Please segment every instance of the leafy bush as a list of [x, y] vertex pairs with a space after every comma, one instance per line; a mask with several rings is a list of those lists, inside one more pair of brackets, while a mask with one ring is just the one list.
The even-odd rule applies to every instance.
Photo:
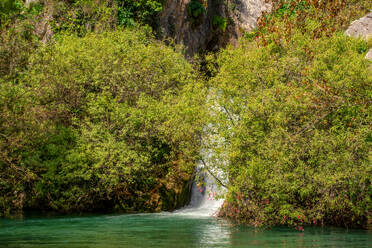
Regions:
[[[275, 37], [277, 43], [281, 39], [290, 39], [291, 37], [292, 30], [299, 30], [303, 33], [307, 33], [311, 32], [314, 39], [321, 37], [324, 35], [329, 36], [333, 35], [337, 31], [345, 30], [349, 26], [351, 21], [359, 18], [369, 12], [372, 7], [370, 0], [352, 0], [328, 1], [316, 0], [312, 1], [296, 0], [273, 0], [273, 9], [272, 13], [264, 15], [258, 20], [258, 29], [255, 37], [260, 38], [262, 44], [265, 45], [270, 41], [267, 40]], [[313, 24], [309, 24], [309, 20], [313, 21]]]
[[22, 8], [23, 4], [22, 1], [12, 0], [4, 0], [0, 2], [0, 27], [4, 25], [7, 21], [14, 13], [19, 13]]
[[111, 30], [115, 28], [117, 23], [117, 14], [118, 8], [116, 2], [104, 0], [100, 1], [92, 0], [76, 0], [72, 1], [50, 1], [44, 11], [51, 12], [52, 9], [53, 18], [49, 21], [52, 27], [54, 34], [67, 33], [73, 33], [82, 36], [92, 31], [99, 32]]
[[191, 0], [187, 5], [187, 11], [189, 19], [191, 23], [194, 27], [199, 25], [201, 22], [203, 16], [206, 12], [206, 8], [204, 6], [201, 1], [197, 0]]
[[[261, 42], [245, 42], [237, 49], [229, 48], [221, 52], [218, 57], [219, 73], [211, 82], [216, 94], [211, 100], [220, 107], [214, 121], [217, 131], [226, 142], [224, 149], [215, 149], [216, 154], [228, 158], [229, 164], [221, 164], [220, 168], [228, 174], [230, 184], [228, 198], [220, 214], [239, 222], [257, 225], [294, 225], [301, 229], [303, 225], [323, 225], [328, 224], [351, 227], [366, 227], [368, 220], [372, 218], [371, 180], [372, 132], [372, 77], [368, 62], [358, 48], [365, 46], [365, 42], [346, 37], [342, 32], [331, 35], [323, 35], [315, 39], [313, 31], [322, 24], [310, 19], [306, 19], [303, 28], [292, 28], [290, 38], [283, 35], [280, 40], [275, 32], [265, 34], [266, 46]], [[276, 21], [277, 25], [285, 24]]]
[[114, 29], [118, 26], [125, 27], [133, 27], [137, 24], [148, 25], [153, 28], [156, 28], [158, 24], [157, 19], [157, 15], [162, 9], [162, 1], [154, 0], [143, 0], [139, 1], [135, 0], [103, 0], [99, 1], [93, 0], [75, 0], [73, 1], [67, 1], [55, 2], [50, 4], [54, 10], [54, 19], [52, 23], [54, 32], [57, 33], [65, 32], [70, 33], [76, 33], [82, 36], [91, 31], [106, 31]]
[[221, 17], [223, 16], [219, 16], [215, 15], [217, 16], [213, 16], [212, 23], [214, 27], [215, 28], [221, 30], [223, 32], [225, 32], [227, 25], [228, 21], [227, 18]]
[[32, 115], [27, 109], [32, 103], [29, 92], [26, 88], [11, 82], [0, 80], [0, 170], [0, 215], [7, 215], [22, 208], [25, 203], [25, 191], [29, 184], [35, 180], [35, 176], [29, 167], [22, 166], [22, 154], [26, 149], [31, 153], [34, 148], [32, 146], [35, 139], [43, 140], [43, 130], [36, 130], [32, 123], [33, 120]]
[[0, 33], [0, 77], [6, 77], [12, 79], [16, 79], [20, 73], [24, 71], [27, 66], [28, 57], [33, 53], [40, 43], [38, 38], [34, 31], [33, 23], [31, 19], [25, 18], [24, 20], [20, 19], [9, 25], [9, 28], [3, 29]]
[[2, 181], [0, 204], [3, 213], [11, 210], [32, 208], [61, 211], [121, 210], [126, 211], [151, 211], [170, 210], [185, 204], [188, 198], [188, 184], [199, 149], [198, 138], [202, 125], [204, 89], [199, 85], [197, 75], [181, 54], [158, 42], [153, 41], [151, 36], [143, 30], [121, 30], [99, 34], [88, 34], [83, 38], [64, 36], [58, 43], [41, 48], [32, 58], [26, 75], [16, 87], [8, 83], [1, 88], [2, 120], [1, 132], [4, 142], [1, 147], [0, 174]]
[[156, 0], [118, 0], [118, 6], [119, 4], [118, 13], [118, 24], [125, 26], [133, 26], [135, 22], [141, 23], [143, 24], [147, 24], [153, 27], [157, 27], [157, 21], [156, 21], [158, 13], [162, 10], [162, 1]]

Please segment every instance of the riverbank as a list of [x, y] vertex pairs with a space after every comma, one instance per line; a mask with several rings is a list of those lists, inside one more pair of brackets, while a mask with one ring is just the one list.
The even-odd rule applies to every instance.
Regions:
[[116, 215], [105, 215], [72, 217], [26, 218], [22, 220], [8, 220], [0, 219], [0, 247], [12, 248], [26, 246], [32, 248], [58, 248], [67, 247], [71, 248], [86, 247], [106, 248], [124, 246], [129, 248], [134, 247], [155, 247], [159, 248], [168, 247], [186, 248], [213, 247], [235, 248], [242, 247], [260, 247], [264, 248], [271, 247], [349, 247], [368, 248], [372, 241], [372, 233], [363, 230], [335, 228], [321, 228], [305, 227], [305, 232], [299, 232], [293, 228], [281, 227], [270, 229], [258, 229], [241, 226], [234, 226], [222, 220], [206, 217], [202, 218], [198, 217], [173, 215], [169, 213], [158, 214]]

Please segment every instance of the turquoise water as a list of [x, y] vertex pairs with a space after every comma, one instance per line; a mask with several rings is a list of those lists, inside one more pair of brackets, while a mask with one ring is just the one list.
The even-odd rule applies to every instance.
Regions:
[[339, 228], [306, 228], [303, 233], [290, 228], [276, 228], [269, 230], [257, 230], [253, 228], [232, 226], [225, 222], [211, 217], [197, 217], [163, 213], [165, 214], [112, 215], [91, 216], [79, 217], [30, 217], [20, 220], [0, 219], [0, 247], [55, 248], [67, 247], [71, 248], [152, 247], [238, 247], [361, 247], [372, 247], [372, 232], [363, 230], [347, 230]]

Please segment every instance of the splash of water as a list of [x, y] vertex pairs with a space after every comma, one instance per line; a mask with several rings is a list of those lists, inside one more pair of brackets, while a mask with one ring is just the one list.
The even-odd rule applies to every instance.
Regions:
[[[204, 135], [203, 133], [201, 141], [202, 146], [200, 154], [202, 159], [196, 169], [196, 176], [192, 186], [191, 195], [191, 199], [189, 205], [172, 213], [193, 216], [215, 216], [225, 200], [220, 197], [225, 193], [225, 189], [220, 188], [222, 184], [225, 188], [227, 186], [228, 179], [222, 169], [222, 168], [226, 168], [228, 159], [226, 152], [216, 152], [217, 149], [224, 151], [226, 143], [224, 138], [220, 134], [217, 126], [210, 123], [203, 128]], [[216, 103], [210, 95], [207, 100], [213, 102], [211, 108], [210, 106], [211, 115], [213, 115], [217, 112], [226, 112], [217, 102]]]
[[190, 203], [185, 207], [175, 211], [174, 214], [193, 216], [205, 217], [210, 216], [215, 216], [223, 203], [224, 199], [218, 199], [218, 196], [222, 194], [222, 189], [218, 185], [215, 179], [207, 172], [203, 169], [204, 167], [203, 165], [199, 165], [196, 169], [196, 177], [199, 179], [194, 181], [192, 186]]

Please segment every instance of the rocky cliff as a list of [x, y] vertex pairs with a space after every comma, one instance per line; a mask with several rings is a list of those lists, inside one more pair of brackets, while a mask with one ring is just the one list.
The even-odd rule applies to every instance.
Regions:
[[[263, 0], [227, 0], [223, 1], [209, 0], [166, 0], [163, 11], [160, 16], [160, 33], [165, 37], [171, 37], [178, 43], [185, 45], [188, 54], [191, 55], [201, 51], [212, 51], [229, 43], [236, 44], [238, 37], [242, 35], [245, 31], [249, 31], [253, 29], [257, 26], [257, 20], [263, 13], [271, 10], [271, 4]], [[197, 5], [205, 7], [202, 13], [194, 16], [189, 5], [192, 4]]]

